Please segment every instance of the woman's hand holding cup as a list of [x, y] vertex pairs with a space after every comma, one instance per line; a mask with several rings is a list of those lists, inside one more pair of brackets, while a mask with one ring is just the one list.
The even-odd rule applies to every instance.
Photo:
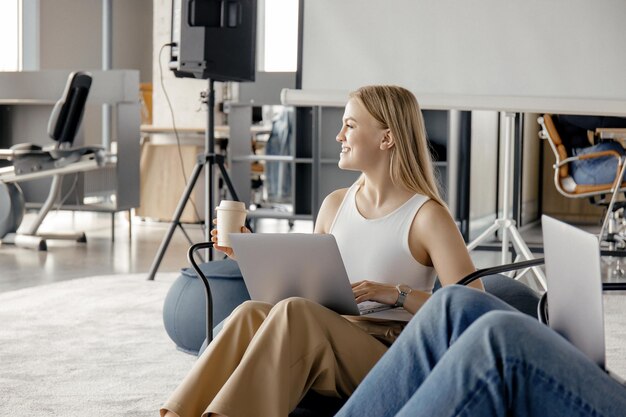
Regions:
[[[230, 258], [235, 260], [235, 256], [232, 248], [228, 246], [222, 246], [218, 245], [218, 230], [219, 229], [215, 228], [210, 232], [211, 236], [211, 241], [214, 243], [213, 248], [221, 252], [222, 252]], [[252, 233], [246, 226], [241, 226], [241, 233]], [[218, 222], [218, 219], [213, 219], [213, 224], [217, 226]]]
[[235, 259], [234, 253], [230, 244], [229, 233], [251, 233], [244, 225], [247, 212], [245, 208], [245, 204], [241, 202], [235, 201], [222, 200], [216, 209], [217, 215], [213, 222], [217, 227], [211, 231], [211, 240], [214, 244], [215, 249], [224, 253], [230, 258]]

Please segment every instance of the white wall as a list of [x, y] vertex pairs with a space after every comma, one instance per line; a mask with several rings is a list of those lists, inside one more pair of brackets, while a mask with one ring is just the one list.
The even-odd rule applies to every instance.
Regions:
[[[40, 0], [40, 69], [100, 69], [102, 64], [102, 0]], [[113, 69], [139, 69], [141, 82], [152, 82], [152, 0], [112, 0], [113, 13], [112, 26], [113, 31], [112, 64]]]
[[[56, 69], [80, 70], [101, 69], [102, 63], [102, 0], [39, 0], [39, 70]], [[113, 33], [112, 54], [112, 69], [136, 69], [140, 71], [140, 82], [152, 82], [152, 0], [112, 0], [113, 11], [112, 28]], [[84, 143], [88, 145], [102, 144], [101, 124], [102, 119], [100, 106], [88, 106], [85, 111], [84, 120]]]

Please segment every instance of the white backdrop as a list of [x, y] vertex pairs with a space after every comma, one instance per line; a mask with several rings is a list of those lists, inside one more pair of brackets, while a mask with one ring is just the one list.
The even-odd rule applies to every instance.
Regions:
[[539, 98], [587, 99], [610, 101], [620, 104], [626, 102], [626, 1], [620, 0], [382, 0], [305, 0], [303, 30], [303, 90], [352, 90], [362, 85], [378, 83], [392, 83], [406, 86], [419, 96], [483, 96], [517, 98], [526, 103], [528, 99]]

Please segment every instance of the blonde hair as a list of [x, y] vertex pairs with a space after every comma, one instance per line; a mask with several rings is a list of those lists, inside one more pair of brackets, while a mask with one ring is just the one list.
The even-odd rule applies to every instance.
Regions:
[[[397, 86], [375, 85], [362, 87], [350, 94], [350, 98], [357, 98], [383, 129], [389, 129], [395, 141], [395, 146], [391, 148], [390, 174], [392, 182], [396, 185], [401, 185], [410, 190], [427, 196], [446, 207], [439, 193], [438, 182], [433, 166], [432, 157], [427, 139], [423, 117], [416, 97], [408, 90]], [[364, 181], [362, 176], [359, 181]]]

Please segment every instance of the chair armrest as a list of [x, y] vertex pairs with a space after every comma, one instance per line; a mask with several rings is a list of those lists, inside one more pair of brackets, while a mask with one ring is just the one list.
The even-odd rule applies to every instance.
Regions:
[[531, 260], [508, 264], [476, 270], [475, 272], [471, 273], [457, 282], [457, 285], [467, 285], [479, 278], [490, 275], [522, 269], [528, 268], [544, 264], [544, 258], [539, 258]]
[[14, 156], [15, 155], [13, 150], [5, 149], [0, 149], [0, 159], [11, 160]]
[[592, 153], [576, 156], [569, 157], [560, 161], [560, 162], [553, 164], [553, 168], [556, 169], [575, 161], [590, 159], [604, 157], [614, 157], [618, 158], [618, 171], [620, 166], [621, 166], [623, 162], [621, 156], [618, 152], [611, 150], [604, 151]]
[[622, 283], [603, 283], [602, 286], [603, 291], [626, 291], [626, 282]]
[[612, 156], [617, 158], [621, 158], [621, 156], [617, 151], [611, 150], [606, 150], [604, 151], [596, 152], [577, 156], [576, 158], [580, 160], [590, 159], [604, 157]]

